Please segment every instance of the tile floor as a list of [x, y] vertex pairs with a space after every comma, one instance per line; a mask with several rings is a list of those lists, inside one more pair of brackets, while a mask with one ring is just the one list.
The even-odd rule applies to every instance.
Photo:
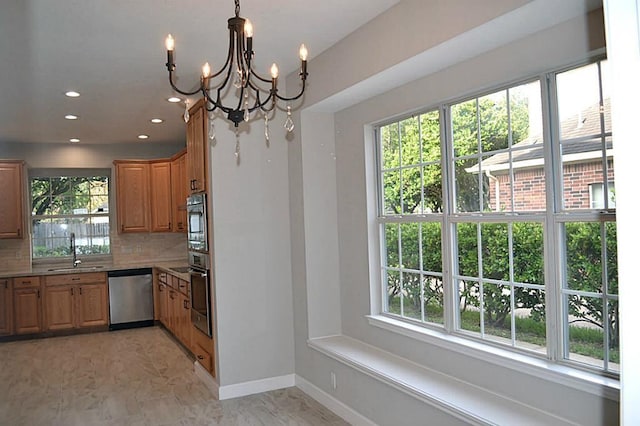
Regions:
[[14, 342], [0, 343], [0, 425], [24, 426], [49, 425], [72, 426], [117, 425], [346, 425], [344, 421], [296, 388], [291, 388], [223, 401], [214, 400], [211, 393], [194, 374], [192, 361], [162, 328], [155, 327]]

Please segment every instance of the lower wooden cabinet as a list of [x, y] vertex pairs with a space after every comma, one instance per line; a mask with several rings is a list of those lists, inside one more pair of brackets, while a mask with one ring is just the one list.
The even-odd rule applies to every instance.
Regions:
[[57, 275], [45, 277], [45, 295], [44, 299], [45, 327], [46, 331], [52, 331], [87, 327], [104, 326], [108, 325], [108, 291], [105, 273], [88, 273], [84, 274]]
[[11, 278], [0, 279], [0, 335], [9, 335], [13, 333], [13, 287]]
[[214, 348], [213, 339], [201, 332], [198, 328], [192, 327], [192, 344], [193, 348], [192, 350], [197, 361], [203, 367], [213, 376], [215, 377], [215, 367]]
[[21, 277], [13, 278], [13, 318], [14, 332], [17, 334], [30, 334], [42, 332], [42, 313], [41, 286], [40, 277], [35, 276], [33, 277]]

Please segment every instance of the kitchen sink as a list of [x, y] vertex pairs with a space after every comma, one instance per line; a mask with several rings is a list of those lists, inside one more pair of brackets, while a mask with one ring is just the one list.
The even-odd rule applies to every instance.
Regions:
[[186, 267], [174, 267], [168, 268], [176, 272], [181, 273], [188, 273], [189, 271], [189, 267], [185, 266]]
[[53, 272], [64, 272], [85, 271], [92, 271], [103, 268], [104, 267], [99, 265], [97, 266], [79, 266], [74, 268], [72, 267], [66, 267], [54, 268], [48, 269], [48, 271]]

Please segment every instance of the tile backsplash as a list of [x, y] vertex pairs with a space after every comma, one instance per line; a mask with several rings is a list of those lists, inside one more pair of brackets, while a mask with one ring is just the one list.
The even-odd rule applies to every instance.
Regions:
[[[180, 260], [187, 260], [187, 248], [186, 233], [143, 233], [119, 234], [113, 231], [110, 235], [113, 264], [120, 265], [143, 263], [149, 261], [156, 262]], [[31, 270], [31, 261], [30, 236], [23, 239], [0, 239], [0, 272], [22, 272]]]

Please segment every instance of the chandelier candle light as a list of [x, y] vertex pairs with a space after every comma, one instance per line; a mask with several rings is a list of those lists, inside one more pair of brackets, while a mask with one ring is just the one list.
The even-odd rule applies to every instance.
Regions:
[[[167, 58], [166, 66], [169, 73], [169, 81], [172, 88], [177, 92], [186, 96], [191, 96], [200, 92], [204, 96], [207, 111], [212, 112], [218, 109], [225, 113], [229, 121], [233, 123], [237, 133], [238, 126], [242, 121], [249, 122], [250, 114], [257, 110], [263, 111], [265, 118], [265, 134], [268, 142], [268, 114], [276, 108], [277, 100], [288, 102], [299, 99], [303, 94], [306, 86], [307, 70], [307, 59], [308, 51], [303, 43], [300, 48], [299, 54], [301, 60], [300, 75], [302, 83], [302, 88], [296, 96], [286, 97], [279, 95], [277, 86], [279, 71], [275, 63], [270, 67], [271, 78], [264, 78], [255, 72], [252, 61], [254, 54], [253, 49], [253, 26], [249, 20], [241, 17], [239, 0], [235, 0], [235, 17], [228, 18], [229, 38], [229, 44], [227, 58], [221, 69], [213, 74], [209, 62], [203, 65], [199, 88], [191, 92], [178, 89], [174, 81], [174, 72], [176, 68], [173, 57], [175, 46], [173, 37], [169, 34], [166, 40]], [[228, 85], [231, 81], [237, 92], [237, 105], [229, 106], [223, 104], [222, 98], [230, 89]], [[284, 126], [290, 133], [294, 127], [290, 112], [290, 106], [287, 104], [287, 119]], [[215, 84], [216, 77], [220, 77], [219, 81]], [[260, 86], [267, 86], [270, 82], [269, 89]]]

